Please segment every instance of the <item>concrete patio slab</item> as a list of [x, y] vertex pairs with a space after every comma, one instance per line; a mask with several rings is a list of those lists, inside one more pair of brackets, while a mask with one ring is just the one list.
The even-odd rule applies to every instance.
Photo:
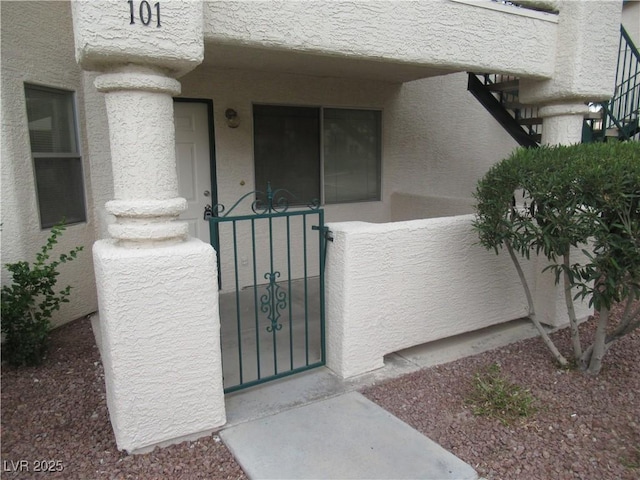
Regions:
[[351, 392], [224, 429], [220, 434], [222, 438], [249, 477], [255, 479], [402, 479], [406, 478], [437, 479], [478, 479], [477, 474], [471, 467], [417, 431], [358, 393]]

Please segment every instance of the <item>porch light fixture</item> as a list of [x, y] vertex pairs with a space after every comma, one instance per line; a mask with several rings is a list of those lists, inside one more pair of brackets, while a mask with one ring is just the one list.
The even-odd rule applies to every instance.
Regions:
[[225, 115], [227, 122], [228, 127], [233, 128], [237, 128], [239, 125], [239, 120], [237, 112], [233, 109], [229, 108], [225, 110]]

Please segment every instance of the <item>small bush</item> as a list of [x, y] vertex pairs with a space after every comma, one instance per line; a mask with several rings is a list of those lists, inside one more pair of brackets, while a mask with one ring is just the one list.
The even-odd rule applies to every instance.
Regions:
[[[600, 372], [603, 357], [614, 342], [640, 326], [640, 312], [633, 304], [640, 296], [640, 144], [636, 142], [608, 142], [515, 150], [512, 155], [493, 166], [479, 182], [475, 195], [477, 215], [474, 225], [483, 246], [497, 252], [506, 247], [518, 272], [527, 296], [529, 315], [558, 362], [565, 366], [568, 362], [539, 327], [530, 290], [516, 254], [524, 258], [540, 254], [548, 259], [557, 283], [562, 281], [571, 330], [574, 357], [581, 369], [593, 374]], [[584, 350], [580, 340], [573, 302], [577, 298], [585, 299], [600, 313], [595, 341]], [[610, 310], [616, 303], [626, 303], [627, 307], [617, 327], [609, 326]], [[574, 261], [572, 250], [582, 252], [586, 260]]]
[[1, 292], [1, 330], [5, 337], [1, 356], [11, 365], [20, 366], [24, 365], [31, 366], [42, 363], [47, 347], [51, 317], [54, 311], [59, 310], [60, 304], [68, 302], [71, 287], [68, 286], [56, 293], [54, 289], [59, 273], [57, 269], [60, 264], [75, 259], [78, 253], [84, 247], [77, 247], [66, 254], [61, 254], [57, 260], [50, 260], [50, 254], [58, 238], [65, 228], [61, 223], [52, 228], [49, 238], [36, 256], [36, 260], [31, 266], [26, 260], [4, 265], [12, 274], [12, 284], [3, 286]]
[[522, 417], [527, 417], [535, 412], [534, 399], [528, 390], [509, 382], [501, 373], [500, 366], [494, 363], [474, 375], [472, 391], [466, 399], [466, 403], [471, 407], [474, 414], [478, 416], [486, 416], [498, 419], [502, 424], [507, 425]]

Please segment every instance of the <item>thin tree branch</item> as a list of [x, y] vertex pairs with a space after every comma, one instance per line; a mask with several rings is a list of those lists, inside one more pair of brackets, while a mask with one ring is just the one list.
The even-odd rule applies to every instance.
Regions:
[[579, 331], [578, 328], [578, 323], [575, 312], [574, 303], [572, 295], [572, 284], [569, 277], [570, 259], [570, 249], [563, 256], [563, 262], [564, 264], [563, 273], [564, 293], [565, 301], [569, 318], [572, 344], [575, 358], [577, 362], [582, 356], [582, 351]]
[[553, 355], [558, 363], [563, 366], [567, 366], [568, 362], [565, 357], [561, 354], [536, 317], [534, 304], [531, 292], [527, 281], [517, 257], [509, 241], [505, 241], [506, 247], [517, 271], [522, 285], [525, 291], [529, 310], [529, 317], [532, 322], [538, 331], [542, 339]]
[[600, 371], [602, 364], [602, 360], [607, 350], [605, 342], [609, 317], [610, 312], [608, 308], [604, 307], [600, 311], [600, 315], [597, 326], [594, 343], [587, 370], [591, 375], [597, 375]]
[[625, 309], [621, 317], [620, 322], [614, 331], [608, 336], [606, 341], [610, 343], [616, 339], [621, 337], [629, 333], [635, 329], [637, 325], [632, 323], [632, 320], [640, 315], [640, 306], [632, 313], [630, 313], [636, 296], [635, 290], [632, 290], [627, 299], [627, 304], [625, 305]]

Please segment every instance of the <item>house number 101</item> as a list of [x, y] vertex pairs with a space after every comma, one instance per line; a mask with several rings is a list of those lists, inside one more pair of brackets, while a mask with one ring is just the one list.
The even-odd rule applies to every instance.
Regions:
[[161, 27], [160, 12], [160, 2], [153, 3], [153, 8], [147, 0], [142, 0], [139, 5], [138, 12], [138, 16], [136, 17], [136, 13], [135, 2], [132, 0], [127, 0], [130, 8], [130, 24], [135, 24], [137, 17], [144, 26], [149, 26], [153, 20], [154, 22], [154, 9], [155, 11], [155, 23], [157, 27]]

